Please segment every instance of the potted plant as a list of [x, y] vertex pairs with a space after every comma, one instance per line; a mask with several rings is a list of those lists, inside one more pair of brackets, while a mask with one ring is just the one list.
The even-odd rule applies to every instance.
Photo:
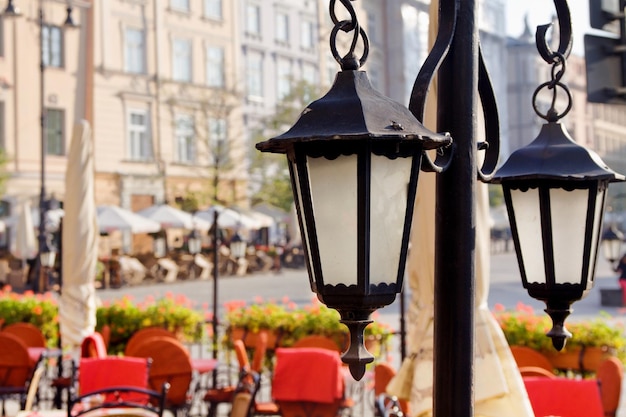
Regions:
[[506, 310], [502, 305], [496, 305], [494, 314], [502, 329], [509, 345], [525, 346], [538, 351], [545, 355], [557, 369], [567, 369], [583, 371], [594, 371], [602, 360], [608, 356], [616, 356], [624, 363], [626, 363], [626, 338], [620, 325], [614, 322], [608, 314], [604, 314], [595, 319], [568, 323], [568, 330], [573, 334], [572, 338], [568, 339], [565, 348], [559, 353], [553, 348], [551, 340], [546, 334], [552, 326], [550, 318], [546, 315], [535, 315], [532, 307], [519, 303], [515, 311]]
[[[269, 338], [273, 342], [268, 342], [268, 346], [290, 346], [303, 337], [309, 335], [320, 335], [328, 337], [334, 340], [340, 348], [344, 348], [347, 342], [348, 328], [340, 322], [340, 317], [338, 312], [325, 306], [315, 299], [312, 303], [300, 308], [286, 299], [280, 303], [268, 302], [258, 299], [253, 303], [249, 305], [244, 302], [235, 301], [226, 304], [226, 320], [228, 324], [228, 333], [231, 339], [243, 339], [247, 346], [253, 347], [256, 339], [254, 335], [263, 330], [274, 336]], [[382, 323], [375, 321], [365, 329], [366, 340], [371, 345], [385, 345], [393, 333], [389, 327]]]

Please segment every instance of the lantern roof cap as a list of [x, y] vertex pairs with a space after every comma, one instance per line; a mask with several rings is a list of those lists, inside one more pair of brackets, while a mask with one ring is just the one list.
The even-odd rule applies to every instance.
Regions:
[[362, 71], [352, 70], [339, 71], [332, 87], [325, 96], [315, 101], [306, 107], [293, 127], [283, 134], [255, 145], [258, 150], [285, 154], [294, 143], [344, 140], [371, 140], [376, 141], [390, 139], [401, 141], [421, 141], [424, 150], [433, 149], [450, 144], [452, 140], [448, 133], [442, 134], [435, 133], [423, 126], [407, 108], [383, 95], [372, 87], [366, 73]]
[[557, 122], [550, 122], [543, 125], [538, 137], [528, 145], [513, 152], [508, 159], [492, 178], [492, 183], [500, 183], [512, 180], [568, 180], [575, 181], [598, 180], [607, 180], [611, 182], [624, 181], [624, 176], [612, 170], [605, 164], [597, 153], [578, 144], [572, 139], [562, 124]]

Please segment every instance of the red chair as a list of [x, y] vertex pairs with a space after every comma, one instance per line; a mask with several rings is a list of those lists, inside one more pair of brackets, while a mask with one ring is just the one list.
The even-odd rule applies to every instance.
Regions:
[[395, 399], [395, 397], [389, 397], [386, 393], [387, 386], [391, 380], [396, 375], [396, 371], [389, 363], [377, 363], [374, 368], [374, 393], [376, 400], [376, 405], [383, 416], [383, 411], [388, 408], [397, 406], [405, 415], [409, 415], [409, 402], [405, 399]]
[[146, 340], [158, 336], [171, 338], [176, 339], [175, 334], [164, 328], [158, 327], [147, 327], [141, 329], [134, 333], [128, 341], [125, 348], [125, 355], [133, 356], [133, 351], [138, 345], [142, 344]]
[[44, 336], [40, 329], [33, 324], [20, 322], [21, 323], [14, 323], [3, 327], [2, 332], [10, 333], [20, 338], [24, 342], [27, 347], [36, 348], [46, 348], [46, 341]]
[[524, 382], [532, 408], [536, 417], [554, 416], [577, 417], [603, 417], [604, 414], [598, 381], [593, 379], [582, 380], [563, 378], [525, 377]]
[[621, 361], [615, 357], [609, 357], [600, 363], [596, 372], [596, 377], [600, 384], [601, 397], [604, 411], [606, 417], [615, 417], [619, 405], [622, 386], [622, 382], [624, 371]]
[[283, 417], [309, 416], [324, 417], [334, 417], [338, 412], [343, 402], [344, 396], [344, 374], [342, 370], [342, 363], [338, 352], [321, 348], [277, 348], [276, 353], [276, 364], [272, 387], [272, 395], [279, 408]]
[[140, 408], [161, 417], [164, 409], [168, 384], [164, 384], [160, 387], [160, 391], [149, 389], [149, 376], [150, 360], [145, 358], [121, 357], [108, 357], [104, 358], [81, 358], [78, 373], [78, 394], [71, 393], [68, 405], [68, 417], [74, 417], [102, 408]]
[[142, 343], [131, 350], [133, 356], [152, 359], [149, 375], [149, 384], [152, 390], [159, 389], [164, 382], [170, 385], [166, 400], [166, 408], [175, 411], [188, 409], [190, 405], [192, 396], [190, 390], [193, 369], [190, 356], [186, 348], [179, 342], [175, 339], [168, 336], [157, 336], [146, 339]]
[[[204, 396], [204, 400], [208, 405], [208, 417], [212, 417], [216, 415], [217, 409], [221, 403], [222, 404], [231, 403], [237, 386], [235, 385], [225, 385], [208, 389]], [[247, 354], [245, 345], [243, 340], [238, 339], [233, 342], [233, 347], [238, 363], [240, 373], [250, 371], [250, 363]]]
[[520, 372], [522, 376], [542, 376], [552, 378], [556, 376], [554, 373], [554, 367], [550, 361], [546, 356], [535, 350], [524, 346], [511, 346], [510, 348]]
[[81, 358], [107, 358], [107, 351], [105, 343], [103, 338], [101, 334], [96, 332], [84, 338], [81, 344]]
[[2, 402], [2, 415], [6, 415], [4, 407], [5, 400], [13, 398], [18, 398], [22, 408], [24, 407], [29, 383], [38, 364], [33, 364], [26, 345], [21, 339], [9, 333], [0, 332], [0, 399]]

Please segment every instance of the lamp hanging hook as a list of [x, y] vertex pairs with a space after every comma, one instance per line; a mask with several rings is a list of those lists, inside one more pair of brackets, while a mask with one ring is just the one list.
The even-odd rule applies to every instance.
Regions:
[[572, 47], [572, 30], [571, 15], [567, 0], [554, 0], [559, 26], [559, 47], [555, 53], [549, 45], [546, 34], [548, 29], [552, 26], [552, 23], [538, 26], [536, 33], [536, 43], [538, 51], [541, 57], [548, 63], [553, 65], [555, 54], [561, 54], [565, 59], [569, 57]]
[[[552, 79], [538, 86], [533, 95], [532, 102], [533, 108], [536, 114], [543, 119], [549, 122], [556, 122], [565, 116], [572, 109], [573, 99], [570, 90], [561, 80], [566, 70], [566, 60], [564, 56], [559, 53], [554, 53], [552, 63], [553, 66], [551, 71]], [[544, 115], [538, 108], [537, 103], [537, 97], [540, 91], [546, 87], [550, 90], [552, 90], [552, 98], [550, 107]], [[559, 86], [567, 94], [567, 106], [563, 112], [559, 113], [556, 109], [556, 101]]]
[[[331, 0], [329, 4], [329, 10], [331, 19], [335, 26], [333, 28], [330, 35], [330, 44], [331, 52], [336, 61], [340, 64], [342, 70], [358, 70], [366, 61], [369, 54], [369, 40], [363, 28], [359, 25], [356, 13], [350, 2], [356, 0], [339, 0], [346, 9], [350, 15], [350, 20], [339, 20], [335, 12], [335, 8], [337, 0]], [[342, 57], [337, 50], [337, 35], [340, 30], [346, 33], [353, 31], [353, 38], [348, 53]], [[360, 58], [356, 58], [355, 51], [360, 36], [363, 42], [363, 52]]]

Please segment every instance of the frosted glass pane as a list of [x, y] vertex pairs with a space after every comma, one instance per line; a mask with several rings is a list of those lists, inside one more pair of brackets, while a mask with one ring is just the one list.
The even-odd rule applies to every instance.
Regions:
[[[305, 221], [302, 217], [300, 212], [298, 212], [298, 221], [301, 226], [301, 230], [304, 230], [304, 236], [301, 237], [303, 244], [306, 249], [306, 255], [308, 259], [309, 271], [310, 276], [312, 281], [315, 282], [315, 272], [313, 269], [313, 265], [310, 254], [311, 250], [309, 240], [309, 233], [307, 229]], [[295, 178], [296, 194], [298, 201], [301, 211], [303, 207], [302, 199], [302, 195], [299, 182], [300, 174], [297, 169], [297, 165], [290, 162]]]
[[511, 196], [515, 210], [515, 219], [521, 248], [522, 256], [525, 261], [524, 265], [528, 283], [536, 282], [541, 283], [546, 283], [543, 254], [540, 212], [539, 209], [539, 195], [537, 189], [530, 189], [525, 192], [518, 190], [511, 190]]
[[324, 158], [307, 158], [316, 226], [324, 283], [334, 285], [341, 282], [348, 284], [357, 284], [357, 245], [358, 241], [357, 218], [357, 155], [352, 155], [338, 157], [331, 161]]
[[561, 189], [551, 189], [550, 194], [555, 270], [555, 280], [556, 284], [572, 282], [580, 283], [584, 251], [585, 231], [585, 225], [589, 190], [578, 190], [568, 191]]
[[591, 289], [593, 285], [596, 269], [598, 250], [598, 245], [600, 240], [599, 236], [601, 229], [603, 219], [604, 207], [604, 199], [606, 188], [602, 191], [598, 191], [596, 196], [595, 217], [595, 221], [593, 227], [591, 253], [590, 267], [588, 272], [587, 283], [587, 289]]
[[395, 160], [391, 160], [383, 156], [372, 155], [371, 200], [370, 204], [371, 216], [370, 279], [370, 283], [375, 284], [383, 282], [395, 282], [397, 276], [407, 199], [407, 194], [411, 168], [412, 158], [399, 158]]

